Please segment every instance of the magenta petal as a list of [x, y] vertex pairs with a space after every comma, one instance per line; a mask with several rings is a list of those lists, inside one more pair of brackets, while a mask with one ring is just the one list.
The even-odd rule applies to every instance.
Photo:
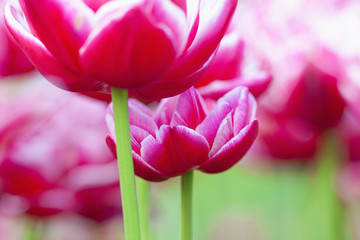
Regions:
[[173, 118], [170, 125], [172, 126], [183, 125], [189, 128], [194, 129], [203, 121], [206, 116], [205, 108], [205, 104], [203, 100], [197, 91], [194, 86], [180, 95], [177, 102], [176, 109], [174, 113]]
[[256, 119], [251, 124], [247, 126], [239, 132], [239, 134], [232, 139], [226, 144], [216, 153], [207, 161], [200, 166], [199, 169], [200, 170], [207, 173], [216, 173], [224, 171], [228, 169], [238, 162], [244, 155], [248, 150], [252, 144], [256, 137], [258, 132], [258, 123]]
[[228, 103], [224, 102], [217, 104], [217, 105], [204, 120], [196, 129], [196, 133], [197, 132], [206, 138], [210, 145], [212, 146], [218, 130], [221, 123], [228, 113], [230, 113], [232, 110]]
[[148, 181], [158, 182], [167, 180], [169, 177], [164, 176], [162, 173], [155, 169], [144, 160], [140, 155], [133, 151], [132, 152], [134, 163], [134, 170], [136, 175]]
[[[175, 5], [169, 1], [158, 0], [154, 0], [153, 3], [152, 17], [154, 17], [158, 22], [166, 25], [172, 31], [168, 31], [169, 37], [171, 37], [174, 47], [177, 51], [177, 55], [180, 55], [184, 49], [186, 45], [188, 37], [186, 22], [186, 17], [184, 12]], [[187, 1], [182, 1], [186, 4]]]
[[84, 70], [94, 78], [99, 79], [115, 87], [122, 88], [130, 88], [141, 87], [158, 78], [172, 63], [176, 55], [172, 40], [167, 33], [169, 29], [163, 24], [158, 24], [148, 16], [142, 6], [136, 6], [124, 13], [122, 9], [111, 12], [91, 34], [80, 51], [80, 60]]
[[191, 74], [186, 76], [181, 73], [178, 75], [173, 74], [169, 75], [170, 74], [165, 74], [161, 79], [141, 88], [137, 89], [130, 90], [130, 96], [136, 97], [145, 101], [150, 101], [173, 96], [177, 95], [183, 92], [192, 86], [193, 86], [196, 81], [202, 76], [209, 66], [212, 60], [215, 55], [215, 52], [202, 67], [195, 72]]
[[242, 86], [247, 87], [252, 94], [256, 97], [260, 96], [268, 87], [271, 81], [272, 77], [268, 73], [262, 72], [258, 72], [254, 75], [226, 80], [216, 80], [205, 86], [197, 88], [198, 90], [204, 98], [210, 98], [217, 99], [221, 97], [228, 92], [237, 87]]
[[[164, 176], [168, 177], [172, 177], [177, 175], [176, 169], [172, 165], [171, 157], [170, 157], [168, 149], [164, 145], [161, 139], [156, 139], [150, 135], [144, 139], [141, 144], [141, 149], [140, 153], [141, 157], [146, 163], [159, 172]], [[169, 130], [161, 128], [160, 131], [163, 136], [167, 138], [169, 134]]]
[[215, 154], [217, 152], [228, 142], [234, 137], [233, 129], [232, 118], [231, 113], [229, 113], [222, 121], [219, 127], [213, 143], [211, 149], [210, 153], [209, 151], [209, 156], [211, 156]]
[[22, 49], [30, 60], [45, 77], [55, 85], [66, 90], [75, 91], [91, 91], [100, 88], [96, 83], [88, 79], [80, 73], [74, 72], [63, 65], [49, 53], [42, 43], [27, 31], [25, 27], [21, 23], [25, 20], [23, 20], [20, 12], [15, 8], [13, 6], [7, 5], [5, 13], [5, 19], [9, 30], [16, 42], [18, 42]]
[[85, 41], [92, 28], [93, 24], [91, 20], [94, 19], [94, 12], [81, 1], [65, 0], [21, 0], [20, 2], [29, 24], [32, 30], [51, 53], [68, 67], [74, 70], [80, 70], [80, 66], [78, 56], [78, 52], [81, 46]]
[[214, 52], [217, 48], [226, 30], [234, 12], [237, 4], [237, 0], [211, 0], [201, 2], [200, 19], [199, 26], [194, 40], [192, 44], [186, 52], [180, 57], [167, 75], [166, 79], [170, 79], [174, 76], [186, 76], [191, 74], [201, 68]]
[[148, 115], [148, 114], [150, 110], [148, 109], [144, 111], [147, 108], [143, 104], [139, 102], [135, 103], [135, 100], [131, 101], [129, 101], [129, 118], [130, 124], [146, 131], [154, 137], [158, 128], [156, 123], [151, 116]]
[[169, 131], [169, 134], [166, 139], [164, 139], [163, 143], [168, 151], [170, 156], [170, 160], [174, 169], [176, 170], [176, 175], [182, 175], [190, 170], [198, 167], [203, 162], [208, 159], [209, 145], [205, 138], [193, 130], [188, 128], [184, 126], [176, 126], [171, 128], [167, 126]]
[[131, 125], [130, 127], [131, 137], [130, 135], [132, 148], [136, 153], [140, 154], [141, 148], [141, 143], [146, 137], [150, 135], [147, 131], [136, 126]]
[[165, 125], [170, 125], [170, 123], [173, 117], [176, 107], [179, 96], [179, 95], [174, 97], [163, 99], [162, 99], [158, 105], [154, 114], [154, 118], [158, 126]]

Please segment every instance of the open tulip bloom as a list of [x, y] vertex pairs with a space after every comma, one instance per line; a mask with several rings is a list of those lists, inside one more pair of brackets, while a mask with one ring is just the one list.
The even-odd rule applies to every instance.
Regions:
[[[135, 171], [138, 176], [150, 181], [162, 181], [175, 176], [182, 175], [182, 223], [191, 224], [191, 202], [192, 170], [197, 169], [209, 173], [216, 173], [224, 171], [230, 168], [242, 158], [252, 144], [258, 132], [258, 123], [255, 116], [256, 110], [256, 100], [245, 87], [237, 87], [218, 100], [216, 104], [206, 104], [195, 88], [191, 88], [178, 96], [162, 100], [158, 106], [155, 112], [136, 100], [129, 100], [131, 140]], [[115, 154], [115, 146], [113, 113], [110, 108], [107, 120], [111, 135], [108, 139], [108, 144]], [[182, 230], [182, 239], [191, 239], [191, 230]]]
[[58, 87], [71, 91], [84, 92], [100, 92], [108, 96], [111, 88], [115, 116], [117, 141], [123, 212], [125, 227], [125, 239], [136, 240], [140, 239], [135, 188], [128, 119], [127, 102], [128, 94], [146, 100], [150, 100], [177, 95], [189, 88], [198, 80], [208, 67], [215, 54], [221, 40], [227, 30], [238, 1], [234, 0], [135, 0], [131, 1], [115, 0], [19, 0], [22, 11], [14, 6], [7, 5], [5, 11], [5, 21], [11, 34], [30, 60], [47, 79]]
[[[255, 114], [256, 110], [256, 102], [254, 98], [245, 87], [238, 87], [219, 99], [215, 107], [210, 111], [197, 91], [193, 88], [175, 97], [162, 100], [155, 112], [136, 100], [130, 100], [129, 105], [132, 153], [135, 164], [135, 174], [149, 181], [162, 181], [172, 177], [183, 175], [192, 170], [197, 169], [207, 173], [217, 173], [227, 170], [240, 160], [252, 144], [257, 134], [258, 124]], [[110, 147], [114, 153], [114, 130], [113, 117], [110, 110], [107, 120], [112, 136], [107, 139]]]

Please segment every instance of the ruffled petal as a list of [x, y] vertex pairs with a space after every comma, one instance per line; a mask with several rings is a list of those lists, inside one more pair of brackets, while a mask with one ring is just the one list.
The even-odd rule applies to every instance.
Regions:
[[158, 182], [167, 180], [169, 177], [164, 176], [162, 173], [155, 169], [144, 160], [140, 155], [133, 151], [132, 152], [134, 163], [134, 170], [136, 175], [148, 181]]
[[168, 134], [165, 140], [164, 138], [163, 144], [169, 153], [170, 159], [168, 160], [172, 162], [172, 167], [175, 169], [176, 173], [173, 177], [177, 175], [182, 175], [190, 170], [198, 167], [203, 162], [208, 159], [209, 145], [205, 138], [193, 130], [188, 128], [184, 126], [178, 126], [172, 127], [166, 126]]
[[65, 0], [21, 0], [20, 3], [32, 31], [41, 41], [52, 54], [52, 55], [58, 59], [68, 67], [74, 70], [80, 70], [79, 57], [79, 50], [83, 43], [84, 43], [93, 27], [94, 12], [81, 1]]
[[234, 79], [224, 80], [217, 80], [213, 81], [207, 85], [198, 88], [198, 90], [204, 98], [208, 98], [217, 99], [221, 97], [228, 92], [237, 87], [242, 86], [247, 87], [252, 94], [256, 97], [258, 97], [267, 89], [270, 84], [272, 78], [270, 74], [260, 71], [254, 74], [249, 76], [239, 77]]
[[40, 41], [26, 30], [24, 20], [20, 12], [14, 6], [7, 5], [5, 12], [5, 20], [9, 30], [15, 40], [20, 46], [30, 60], [47, 79], [55, 85], [63, 89], [71, 91], [86, 91], [101, 90], [102, 86], [97, 82], [91, 80], [82, 74], [69, 69], [52, 56]]
[[252, 144], [256, 137], [258, 132], [258, 123], [256, 119], [253, 122], [241, 130], [238, 135], [237, 135], [227, 143], [207, 161], [200, 166], [199, 169], [200, 170], [207, 173], [216, 173], [224, 171], [228, 169], [238, 162], [244, 155], [248, 150]]
[[196, 129], [196, 133], [197, 132], [206, 138], [210, 145], [211, 146], [212, 146], [218, 130], [220, 125], [223, 120], [232, 110], [228, 103], [224, 102], [223, 103], [217, 104], [217, 105], [204, 120]]
[[179, 96], [174, 114], [170, 125], [172, 126], [183, 125], [189, 128], [194, 129], [203, 121], [206, 116], [205, 108], [205, 104], [203, 100], [197, 91], [194, 87], [193, 87], [183, 93]]
[[120, 8], [115, 10], [111, 7], [109, 14], [104, 14], [102, 8], [98, 9], [104, 17], [99, 24], [91, 34], [80, 51], [80, 58], [81, 64], [86, 72], [91, 76], [118, 88], [132, 88], [141, 87], [158, 78], [165, 72], [172, 63], [177, 53], [172, 40], [168, 33], [170, 30], [166, 25], [156, 22], [148, 14], [144, 6], [140, 4], [134, 6], [126, 11]]

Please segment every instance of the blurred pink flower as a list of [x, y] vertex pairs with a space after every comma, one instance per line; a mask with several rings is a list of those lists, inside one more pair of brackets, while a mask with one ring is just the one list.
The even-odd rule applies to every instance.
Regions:
[[41, 73], [50, 81], [59, 87], [72, 91], [99, 91], [108, 92], [110, 86], [131, 89], [131, 94], [144, 99], [157, 99], [178, 94], [192, 86], [208, 66], [227, 28], [237, 4], [237, 0], [180, 1], [158, 0], [114, 1], [25, 0], [20, 1], [25, 18], [19, 10], [12, 6], [7, 6], [5, 15], [8, 27], [12, 35]]
[[0, 0], [0, 59], [0, 76], [2, 77], [14, 74], [28, 72], [34, 68], [27, 58], [25, 56], [21, 50], [16, 44], [13, 40], [11, 36], [9, 35], [5, 25], [4, 18], [4, 11], [5, 4], [9, 2], [8, 0]]
[[[1, 114], [0, 127], [0, 179], [2, 186], [2, 193], [0, 197], [0, 203], [4, 203], [5, 207], [15, 199], [21, 208], [16, 211], [38, 216], [47, 216], [66, 211], [75, 212], [97, 221], [102, 221], [121, 212], [121, 203], [117, 169], [115, 160], [105, 143], [106, 129], [105, 120], [106, 104], [83, 96], [66, 93], [51, 86], [41, 85], [33, 78], [30, 86], [24, 87], [15, 94], [7, 98], [1, 100], [0, 107]], [[8, 88], [2, 87], [2, 92], [6, 92]]]
[[[162, 100], [154, 113], [147, 107], [138, 101], [130, 100], [129, 105], [132, 149], [136, 175], [150, 181], [162, 181], [175, 176], [182, 175], [194, 168], [209, 173], [217, 173], [227, 170], [240, 160], [251, 146], [257, 134], [258, 124], [255, 116], [256, 108], [256, 102], [253, 96], [249, 93], [247, 88], [238, 87], [228, 93], [217, 101], [216, 107], [208, 110], [200, 94], [193, 88], [175, 97]], [[108, 143], [113, 152], [115, 152], [113, 115], [111, 110], [107, 116], [108, 125], [112, 136], [108, 138]]]
[[244, 52], [246, 45], [243, 38], [243, 31], [237, 26], [241, 20], [239, 10], [237, 10], [234, 15], [230, 26], [226, 34], [222, 40], [215, 56], [208, 69], [200, 79], [196, 82], [195, 86], [203, 97], [217, 99], [219, 98], [229, 91], [239, 86], [246, 86], [252, 94], [257, 97], [265, 91], [269, 85], [271, 80], [271, 76], [270, 72], [260, 67], [260, 64], [253, 59]]

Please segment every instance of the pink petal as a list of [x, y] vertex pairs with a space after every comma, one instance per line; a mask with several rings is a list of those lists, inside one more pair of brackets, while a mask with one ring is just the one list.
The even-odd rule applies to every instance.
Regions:
[[167, 74], [163, 77], [165, 81], [170, 80], [175, 76], [182, 76], [182, 78], [192, 74], [202, 67], [214, 53], [226, 31], [237, 4], [237, 0], [215, 0], [211, 1], [201, 1], [200, 18], [199, 26], [194, 41], [184, 54], [179, 58]]
[[146, 137], [150, 135], [147, 131], [136, 126], [131, 125], [130, 127], [131, 137], [130, 135], [132, 148], [136, 153], [140, 154], [141, 150], [141, 143]]
[[199, 171], [200, 170], [207, 173], [216, 173], [224, 171], [228, 169], [238, 162], [244, 155], [248, 150], [252, 144], [256, 137], [258, 130], [258, 123], [255, 119], [251, 124], [247, 126], [239, 132], [239, 134], [232, 139], [225, 145], [207, 161], [199, 167]]
[[154, 118], [158, 126], [165, 125], [170, 125], [170, 123], [173, 117], [173, 115], [175, 111], [179, 96], [175, 96], [175, 97], [168, 98], [161, 100], [155, 111]]
[[171, 122], [171, 126], [183, 125], [189, 128], [194, 129], [203, 121], [206, 116], [205, 108], [205, 104], [203, 100], [195, 88], [192, 87], [180, 95], [177, 102], [176, 109], [174, 113], [173, 118]]
[[136, 175], [148, 181], [158, 182], [167, 180], [169, 177], [164, 176], [162, 173], [155, 169], [146, 162], [140, 155], [133, 151], [132, 152], [134, 163], [134, 170]]
[[169, 1], [158, 0], [154, 0], [153, 3], [152, 15], [156, 20], [158, 22], [167, 26], [172, 31], [168, 31], [169, 37], [171, 37], [174, 47], [177, 52], [177, 55], [180, 55], [184, 49], [186, 45], [188, 37], [187, 30], [186, 22], [187, 22], [185, 13], [175, 5]]
[[47, 79], [55, 85], [66, 90], [75, 91], [90, 91], [101, 88], [99, 84], [89, 79], [80, 73], [69, 69], [63, 65], [49, 53], [45, 47], [37, 38], [30, 34], [22, 24], [24, 20], [18, 10], [8, 4], [5, 11], [5, 20], [9, 30], [15, 40], [20, 46], [30, 60]]
[[258, 72], [254, 75], [243, 77], [239, 77], [234, 79], [224, 80], [216, 80], [205, 86], [197, 88], [198, 90], [204, 98], [210, 98], [217, 99], [221, 97], [228, 92], [237, 87], [242, 86], [247, 87], [252, 94], [256, 97], [260, 96], [268, 87], [271, 81], [272, 77], [268, 73], [262, 72]]
[[217, 152], [228, 142], [234, 137], [233, 129], [232, 118], [231, 113], [230, 113], [226, 115], [226, 116], [222, 121], [217, 131], [213, 144], [209, 153], [209, 156], [211, 156], [215, 154]]
[[215, 54], [215, 52], [202, 67], [197, 71], [187, 76], [181, 74], [177, 75], [166, 75], [157, 81], [155, 81], [147, 86], [137, 89], [133, 89], [129, 95], [140, 99], [146, 101], [150, 101], [173, 96], [177, 95], [183, 92], [189, 88], [194, 85], [194, 84], [203, 74], [207, 69], [213, 58]]
[[209, 145], [205, 138], [193, 130], [183, 126], [178, 126], [172, 127], [166, 126], [169, 133], [163, 141], [165, 147], [169, 153], [170, 158], [171, 159], [167, 160], [172, 162], [172, 167], [176, 170], [176, 175], [182, 175], [190, 170], [198, 167], [203, 162], [208, 159]]
[[[240, 37], [237, 31], [234, 31], [225, 35], [220, 44], [219, 50], [218, 50], [214, 59], [209, 68], [201, 78], [199, 81], [197, 81], [195, 86], [198, 87], [207, 85], [216, 80], [230, 80], [228, 81], [222, 81], [223, 83], [232, 82], [233, 79], [241, 75], [244, 47], [244, 41]], [[226, 93], [224, 92], [222, 95]]]
[[158, 128], [156, 123], [151, 116], [148, 115], [148, 111], [150, 111], [148, 108], [145, 112], [144, 110], [145, 106], [138, 102], [134, 105], [135, 100], [134, 100], [130, 102], [129, 103], [129, 117], [130, 125], [138, 127], [146, 131], [150, 134], [154, 136], [155, 136], [156, 132]]
[[[165, 147], [162, 141], [153, 137], [150, 135], [142, 141], [140, 154], [142, 159], [150, 166], [160, 172], [163, 176], [170, 177], [176, 176], [177, 174], [176, 170], [172, 164], [171, 158], [168, 151]], [[160, 130], [163, 135], [169, 135], [169, 131], [167, 131], [161, 128]]]
[[116, 11], [111, 9], [112, 12], [108, 14], [98, 27], [92, 32], [80, 51], [80, 60], [82, 65], [86, 72], [96, 79], [100, 79], [114, 87], [123, 88], [133, 88], [143, 86], [156, 79], [167, 70], [173, 61], [176, 55], [172, 40], [168, 33], [169, 29], [163, 24], [155, 22], [145, 11], [143, 6], [139, 5], [132, 8], [124, 13], [122, 8]]
[[74, 70], [80, 70], [81, 68], [79, 63], [78, 52], [80, 48], [85, 41], [92, 28], [94, 16], [94, 12], [81, 1], [65, 0], [21, 0], [20, 2], [32, 31], [41, 41], [53, 55], [68, 67]]
[[206, 138], [210, 145], [212, 146], [218, 130], [220, 125], [223, 120], [232, 110], [228, 103], [224, 102], [218, 104], [217, 105], [204, 120], [196, 129], [196, 133], [197, 132]]

